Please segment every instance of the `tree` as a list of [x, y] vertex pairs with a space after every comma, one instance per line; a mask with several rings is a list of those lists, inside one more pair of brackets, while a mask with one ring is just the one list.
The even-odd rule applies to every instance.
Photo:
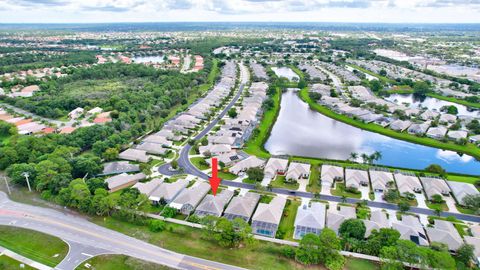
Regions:
[[96, 175], [101, 172], [103, 168], [102, 165], [100, 158], [91, 154], [86, 154], [80, 156], [73, 159], [72, 164], [72, 174], [74, 178], [81, 178], [88, 174], [89, 176], [93, 176]]
[[118, 149], [114, 148], [110, 148], [106, 149], [102, 156], [106, 161], [109, 161], [114, 160], [118, 158], [119, 153]]
[[169, 218], [173, 218], [177, 213], [177, 209], [167, 206], [162, 210], [161, 216], [162, 215], [164, 217]]
[[382, 90], [383, 90], [383, 86], [381, 82], [378, 80], [371, 80], [369, 83], [369, 85], [372, 91], [377, 93], [378, 92]]
[[160, 232], [165, 230], [166, 226], [166, 222], [162, 220], [152, 219], [151, 218], [148, 222], [148, 227], [150, 231], [155, 232]]
[[232, 108], [228, 110], [228, 116], [231, 118], [236, 118], [238, 114], [235, 108]]
[[422, 255], [415, 243], [409, 240], [398, 240], [395, 246], [391, 246], [383, 247], [380, 252], [380, 257], [383, 265], [381, 269], [392, 269], [399, 270], [403, 269], [403, 262], [410, 264], [416, 264], [422, 261]]
[[440, 165], [436, 164], [431, 164], [426, 168], [424, 169], [428, 172], [439, 174], [439, 175], [444, 176], [446, 175], [446, 171]]
[[478, 194], [474, 195], [470, 194], [468, 195], [466, 195], [463, 199], [463, 204], [468, 208], [473, 210], [478, 213], [480, 209], [480, 195]]
[[358, 153], [354, 152], [350, 153], [350, 160], [353, 161], [357, 160], [358, 157]]
[[173, 160], [172, 162], [171, 160], [171, 167], [176, 170], [177, 168], [178, 170], [178, 161], [177, 160]]
[[379, 75], [384, 77], [387, 76], [387, 71], [386, 70], [382, 68], [379, 72]]
[[401, 200], [397, 205], [401, 213], [402, 212], [406, 212], [410, 210], [410, 204], [404, 200]]
[[379, 231], [373, 230], [366, 243], [366, 253], [371, 255], [378, 256], [379, 252], [383, 247], [394, 246], [400, 238], [400, 234], [397, 230], [389, 228], [381, 228]]
[[465, 266], [469, 266], [470, 262], [473, 260], [475, 260], [474, 247], [471, 245], [467, 244], [463, 244], [456, 252], [456, 257], [458, 261], [462, 262]]
[[341, 225], [339, 229], [339, 235], [343, 238], [345, 239], [352, 238], [359, 240], [363, 240], [365, 237], [366, 229], [365, 225], [361, 220], [357, 219], [346, 219]]
[[443, 197], [439, 194], [435, 194], [433, 195], [432, 195], [430, 200], [434, 203], [439, 204], [441, 204], [443, 201]]
[[430, 90], [431, 92], [431, 86], [427, 83], [424, 81], [416, 81], [413, 86], [413, 88], [414, 94], [422, 96], [425, 96]]
[[253, 167], [248, 169], [247, 169], [246, 173], [247, 173], [249, 179], [255, 181], [255, 182], [259, 182], [263, 180], [264, 176], [264, 173], [262, 169], [258, 167]]
[[295, 260], [305, 265], [319, 264], [321, 259], [320, 242], [320, 237], [314, 234], [307, 234], [303, 236], [300, 242], [299, 247], [296, 251]]
[[384, 195], [384, 199], [389, 202], [396, 202], [399, 198], [400, 200], [400, 196], [397, 190], [393, 189], [389, 189]]
[[22, 186], [27, 186], [26, 180], [24, 174], [24, 173], [28, 173], [31, 186], [32, 185], [33, 185], [37, 172], [34, 164], [20, 163], [16, 164], [14, 164], [9, 167], [6, 171], [6, 173], [14, 183], [24, 185]]
[[298, 88], [302, 89], [306, 87], [307, 87], [307, 83], [304, 79], [300, 79], [300, 81], [298, 83]]

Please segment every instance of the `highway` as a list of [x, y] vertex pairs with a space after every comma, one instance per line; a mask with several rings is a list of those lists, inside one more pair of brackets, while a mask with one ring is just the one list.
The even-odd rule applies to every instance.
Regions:
[[[169, 176], [181, 173], [185, 173], [199, 177], [208, 181], [209, 176], [198, 169], [191, 163], [188, 157], [191, 146], [187, 144], [181, 149], [179, 158], [178, 159], [178, 165], [183, 169], [182, 172], [173, 172], [169, 170], [170, 164], [161, 165], [158, 170], [161, 174]], [[218, 122], [236, 102], [243, 91], [244, 83], [242, 83], [238, 92], [234, 99], [227, 105], [220, 115], [216, 118], [202, 131], [195, 137], [195, 141], [204, 137]], [[269, 191], [274, 193], [307, 198], [314, 198], [314, 194], [309, 192], [295, 191], [278, 188], [272, 188]], [[460, 213], [442, 212], [441, 215], [445, 217], [452, 216], [464, 221], [480, 223], [480, 216], [469, 215]], [[371, 201], [367, 201], [367, 205], [370, 207], [380, 208], [398, 211], [397, 205], [391, 203]], [[228, 186], [242, 188], [251, 190], [255, 190], [255, 185], [230, 181], [226, 180], [222, 180], [221, 184]], [[434, 210], [416, 207], [411, 207], [409, 211], [417, 214], [436, 215]], [[343, 202], [342, 198], [338, 196], [328, 195], [321, 195], [317, 199], [335, 202]], [[346, 202], [354, 204], [363, 201], [359, 199], [347, 198]]]
[[62, 270], [67, 270], [74, 269], [83, 262], [94, 256], [101, 254], [122, 254], [177, 269], [200, 270], [218, 270], [223, 269], [232, 270], [243, 269], [237, 267], [211, 261], [176, 253], [105, 228], [88, 221], [83, 218], [51, 209], [38, 207], [11, 201], [4, 192], [0, 192], [0, 225], [6, 225], [24, 228], [34, 230], [58, 237], [62, 239], [69, 244], [70, 248], [68, 255], [55, 269]]

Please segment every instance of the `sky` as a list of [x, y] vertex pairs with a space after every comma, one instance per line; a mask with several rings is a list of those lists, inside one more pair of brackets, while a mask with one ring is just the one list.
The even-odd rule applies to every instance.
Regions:
[[114, 22], [179, 22], [202, 21], [212, 22], [216, 21], [295, 22], [367, 22], [390, 23], [480, 23], [480, 0], [79, 0], [0, 0], [0, 23], [91, 23]]

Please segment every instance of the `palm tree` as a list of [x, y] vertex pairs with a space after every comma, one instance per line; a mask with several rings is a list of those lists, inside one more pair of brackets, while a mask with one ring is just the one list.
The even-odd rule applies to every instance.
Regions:
[[344, 195], [342, 195], [341, 198], [342, 203], [346, 203], [347, 201], [347, 197]]
[[355, 161], [358, 157], [358, 153], [354, 152], [352, 152], [351, 154], [350, 152], [350, 157], [348, 158], [352, 161]]
[[375, 151], [373, 155], [374, 155], [374, 160], [377, 161], [381, 159], [382, 157], [382, 153], [378, 151]]
[[435, 215], [440, 216], [442, 212], [442, 210], [438, 207], [437, 206], [434, 210]]
[[361, 156], [363, 163], [369, 163], [369, 161], [370, 157], [365, 153], [362, 153]]

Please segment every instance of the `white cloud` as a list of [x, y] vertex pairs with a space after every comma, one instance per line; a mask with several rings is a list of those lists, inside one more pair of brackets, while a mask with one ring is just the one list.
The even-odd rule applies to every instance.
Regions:
[[480, 22], [480, 0], [80, 0], [0, 0], [0, 22], [92, 22], [147, 21], [313, 21], [346, 22], [442, 22], [448, 23], [463, 22]]

